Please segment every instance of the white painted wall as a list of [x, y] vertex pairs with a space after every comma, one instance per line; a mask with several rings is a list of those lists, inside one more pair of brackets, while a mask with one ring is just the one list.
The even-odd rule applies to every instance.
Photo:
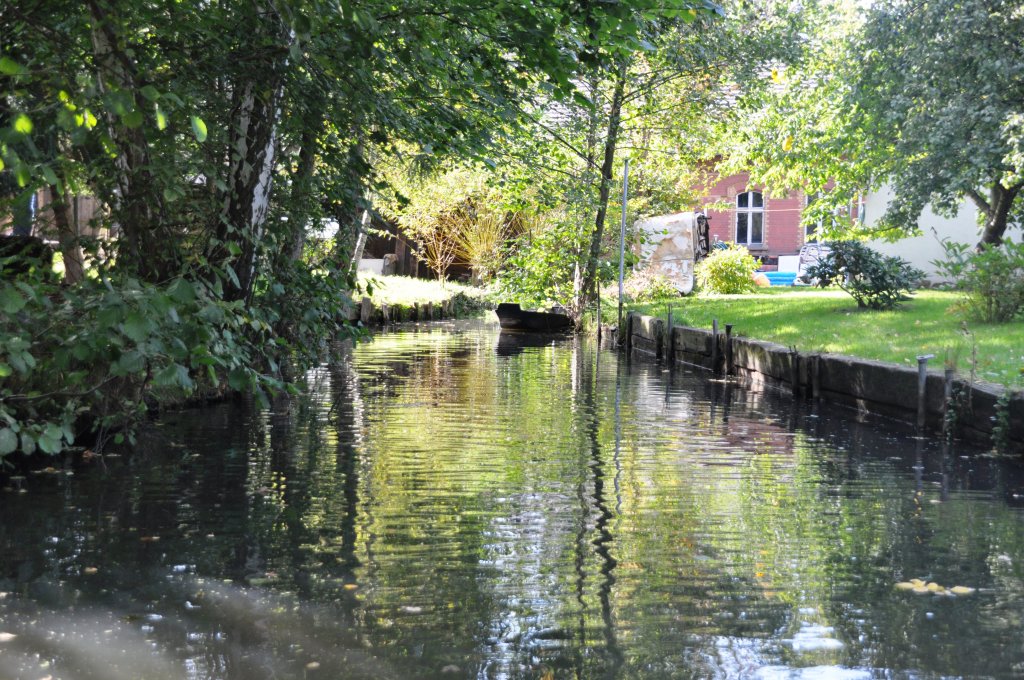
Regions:
[[[934, 282], [942, 280], [931, 262], [944, 258], [944, 251], [939, 243], [941, 239], [948, 238], [954, 241], [973, 244], [977, 242], [979, 235], [976, 206], [970, 201], [965, 201], [954, 219], [935, 215], [930, 206], [925, 208], [919, 220], [919, 224], [923, 232], [921, 236], [905, 238], [896, 242], [889, 242], [878, 240], [870, 242], [870, 246], [877, 251], [887, 255], [900, 257], [925, 272], [928, 279]], [[888, 186], [867, 195], [864, 208], [864, 219], [868, 227], [875, 225], [885, 212], [893, 194]]]
[[358, 271], [367, 272], [378, 275], [382, 275], [384, 260], [382, 259], [372, 259], [364, 258], [359, 261], [358, 267]]

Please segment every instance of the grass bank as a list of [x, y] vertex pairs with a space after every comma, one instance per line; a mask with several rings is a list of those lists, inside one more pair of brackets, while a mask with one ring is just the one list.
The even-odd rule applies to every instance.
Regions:
[[[626, 309], [664, 318], [671, 303], [675, 324], [709, 329], [713, 319], [717, 318], [721, 329], [727, 323], [733, 324], [735, 333], [752, 338], [771, 341], [803, 351], [829, 352], [916, 366], [916, 356], [923, 354], [935, 354], [937, 358], [930, 363], [934, 370], [941, 370], [947, 355], [962, 376], [970, 376], [973, 367], [977, 379], [1018, 388], [1024, 387], [1024, 322], [992, 325], [966, 321], [953, 309], [960, 297], [954, 293], [938, 291], [920, 291], [900, 309], [893, 311], [860, 310], [849, 295], [839, 290], [773, 288], [747, 295], [691, 297], [640, 305], [629, 305]], [[606, 304], [606, 310], [615, 309], [615, 303]]]
[[451, 282], [442, 283], [438, 281], [401, 276], [369, 275], [362, 271], [359, 275], [359, 282], [362, 289], [367, 291], [374, 305], [409, 306], [428, 302], [436, 304], [455, 298], [463, 312], [478, 309], [483, 310], [489, 306], [484, 289]]

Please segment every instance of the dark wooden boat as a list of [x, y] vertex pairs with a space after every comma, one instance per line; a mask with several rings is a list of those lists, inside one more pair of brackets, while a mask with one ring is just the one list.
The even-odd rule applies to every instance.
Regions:
[[495, 311], [503, 331], [511, 331], [535, 333], [554, 333], [567, 332], [573, 328], [572, 319], [567, 315], [555, 312], [542, 312], [522, 310], [518, 303], [500, 303]]

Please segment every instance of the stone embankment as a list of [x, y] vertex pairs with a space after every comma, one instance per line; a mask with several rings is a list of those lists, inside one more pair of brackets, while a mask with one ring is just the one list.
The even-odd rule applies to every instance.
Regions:
[[922, 357], [917, 368], [841, 355], [803, 352], [773, 343], [738, 337], [730, 332], [731, 328], [711, 330], [669, 325], [669, 320], [630, 313], [626, 318], [623, 338], [626, 351], [642, 353], [664, 361], [688, 364], [731, 376], [750, 389], [769, 387], [791, 391], [795, 398], [824, 400], [909, 422], [926, 432], [944, 433], [1024, 451], [1024, 393], [1008, 392], [1000, 386], [972, 382], [949, 371], [944, 374], [917, 369], [926, 366]]

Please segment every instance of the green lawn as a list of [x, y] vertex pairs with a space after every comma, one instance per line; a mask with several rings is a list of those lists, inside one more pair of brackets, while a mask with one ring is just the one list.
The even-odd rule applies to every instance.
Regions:
[[358, 276], [360, 285], [365, 291], [369, 287], [371, 291], [370, 296], [374, 304], [405, 305], [430, 302], [437, 303], [442, 302], [460, 294], [468, 298], [483, 298], [485, 293], [482, 289], [451, 282], [442, 284], [438, 281], [401, 276], [392, 276], [370, 275], [361, 271]]
[[[976, 377], [981, 380], [1017, 387], [1024, 386], [1024, 321], [1000, 325], [964, 322], [962, 315], [951, 309], [960, 298], [952, 292], [921, 291], [896, 311], [859, 310], [851, 297], [839, 290], [793, 289], [780, 287], [753, 294], [709, 297], [695, 296], [645, 305], [631, 305], [627, 309], [664, 318], [671, 303], [675, 324], [706, 328], [717, 318], [721, 329], [730, 322], [738, 335], [771, 341], [803, 351], [821, 351], [914, 365], [919, 354], [936, 354], [930, 365], [935, 370], [941, 370], [948, 352], [961, 376], [970, 375], [972, 352], [976, 352]], [[610, 300], [604, 309], [613, 311], [616, 303]]]

